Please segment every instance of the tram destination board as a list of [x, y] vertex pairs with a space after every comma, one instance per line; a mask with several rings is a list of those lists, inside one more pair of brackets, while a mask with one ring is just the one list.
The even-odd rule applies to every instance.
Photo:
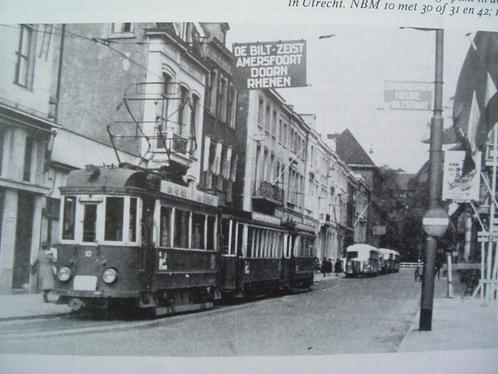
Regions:
[[307, 86], [306, 79], [306, 41], [302, 40], [292, 40], [290, 41], [277, 41], [246, 43], [237, 43], [233, 45], [233, 50], [235, 57], [235, 66], [243, 80], [247, 89], [276, 88], [281, 88], [300, 87]]

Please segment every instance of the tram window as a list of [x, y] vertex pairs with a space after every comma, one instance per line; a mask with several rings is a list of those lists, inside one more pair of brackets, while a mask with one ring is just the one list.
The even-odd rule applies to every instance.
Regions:
[[175, 217], [174, 240], [174, 247], [181, 248], [188, 248], [189, 221], [190, 212], [178, 209], [175, 209]]
[[199, 249], [205, 249], [204, 236], [205, 238], [205, 215], [201, 214], [193, 214], [192, 223], [192, 248]]
[[130, 198], [129, 217], [129, 241], [134, 242], [136, 241], [136, 231], [137, 209], [137, 198]]
[[64, 198], [63, 216], [63, 220], [62, 239], [70, 240], [74, 240], [75, 216], [76, 201], [76, 197], [72, 196], [69, 196]]
[[160, 246], [167, 247], [171, 246], [170, 237], [170, 233], [171, 213], [172, 209], [171, 208], [162, 206], [160, 212]]
[[221, 244], [221, 251], [224, 255], [229, 253], [229, 236], [230, 220], [228, 219], [222, 219], [221, 224], [221, 235], [222, 239]]
[[242, 242], [243, 236], [243, 231], [244, 225], [239, 223], [237, 226], [237, 252], [234, 252], [234, 254], [238, 256], [242, 255], [242, 246], [243, 240]]
[[300, 257], [301, 249], [301, 239], [300, 237], [296, 237], [294, 240], [294, 256], [298, 257], [299, 255]]
[[238, 226], [236, 222], [233, 222], [232, 226], [231, 245], [231, 249], [230, 254], [232, 254], [232, 255], [236, 254], [237, 242], [236, 243], [237, 230], [237, 226]]
[[97, 205], [93, 204], [85, 204], [84, 207], [83, 230], [83, 235], [82, 242], [96, 242], [96, 227], [97, 209]]
[[246, 257], [252, 257], [252, 251], [254, 240], [255, 233], [254, 228], [250, 227], [248, 228], [247, 245], [247, 250]]
[[207, 219], [207, 238], [206, 249], [209, 250], [215, 250], [215, 239], [214, 241], [215, 235], [215, 217], [213, 216], [208, 216]]
[[107, 197], [106, 200], [105, 227], [105, 234], [104, 241], [123, 241], [123, 220], [124, 202], [124, 198], [118, 197]]

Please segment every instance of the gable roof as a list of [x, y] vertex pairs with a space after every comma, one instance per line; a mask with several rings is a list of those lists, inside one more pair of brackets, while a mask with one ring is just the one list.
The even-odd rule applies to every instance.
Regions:
[[374, 163], [350, 131], [351, 130], [347, 129], [340, 134], [334, 136], [336, 143], [336, 151], [339, 156], [345, 163], [349, 165], [375, 167]]

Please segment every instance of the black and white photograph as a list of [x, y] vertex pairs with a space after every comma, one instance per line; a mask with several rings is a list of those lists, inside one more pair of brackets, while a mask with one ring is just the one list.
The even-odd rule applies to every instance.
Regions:
[[[498, 350], [498, 126], [498, 29], [473, 22], [448, 28], [407, 23], [314, 22], [308, 18], [214, 20], [208, 15], [187, 16], [149, 20], [131, 18], [72, 22], [0, 22], [0, 360], [26, 373], [32, 358], [42, 373], [65, 362], [104, 359], [101, 369], [115, 366], [127, 372], [121, 359], [163, 359], [156, 369], [169, 372], [171, 359], [208, 359], [231, 373], [240, 369], [234, 360], [267, 359], [263, 372], [284, 372], [276, 364], [288, 358], [297, 364], [286, 371], [345, 371], [341, 360], [354, 364], [355, 372], [399, 372], [375, 364], [375, 357], [398, 360], [397, 367], [410, 372], [411, 361], [415, 372], [435, 372], [438, 357], [460, 372], [494, 372]], [[426, 11], [498, 19], [496, 2], [422, 1]], [[301, 8], [345, 8], [342, 1], [286, 1], [280, 6], [296, 13]], [[370, 1], [368, 8], [385, 7], [395, 3]]]

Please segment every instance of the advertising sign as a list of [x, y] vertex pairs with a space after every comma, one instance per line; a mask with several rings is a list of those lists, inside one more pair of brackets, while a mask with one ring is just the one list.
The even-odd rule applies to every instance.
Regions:
[[245, 83], [247, 89], [277, 88], [300, 87], [307, 86], [306, 81], [306, 41], [302, 40], [295, 41], [278, 41], [246, 43], [236, 43], [232, 46], [235, 57], [235, 66], [237, 71]]
[[[465, 156], [465, 151], [446, 151], [445, 156], [443, 180], [443, 187], [442, 196], [443, 200], [451, 200], [459, 202], [479, 201], [480, 177], [480, 172], [473, 172], [463, 177], [462, 176], [463, 163]], [[481, 156], [479, 151], [475, 159], [477, 164], [476, 166], [476, 170], [480, 170], [481, 166], [480, 164]]]
[[391, 110], [425, 111], [431, 111], [432, 107], [432, 84], [423, 82], [401, 81], [385, 81], [384, 101]]
[[372, 235], [379, 236], [385, 235], [386, 233], [386, 226], [378, 225], [372, 227]]

